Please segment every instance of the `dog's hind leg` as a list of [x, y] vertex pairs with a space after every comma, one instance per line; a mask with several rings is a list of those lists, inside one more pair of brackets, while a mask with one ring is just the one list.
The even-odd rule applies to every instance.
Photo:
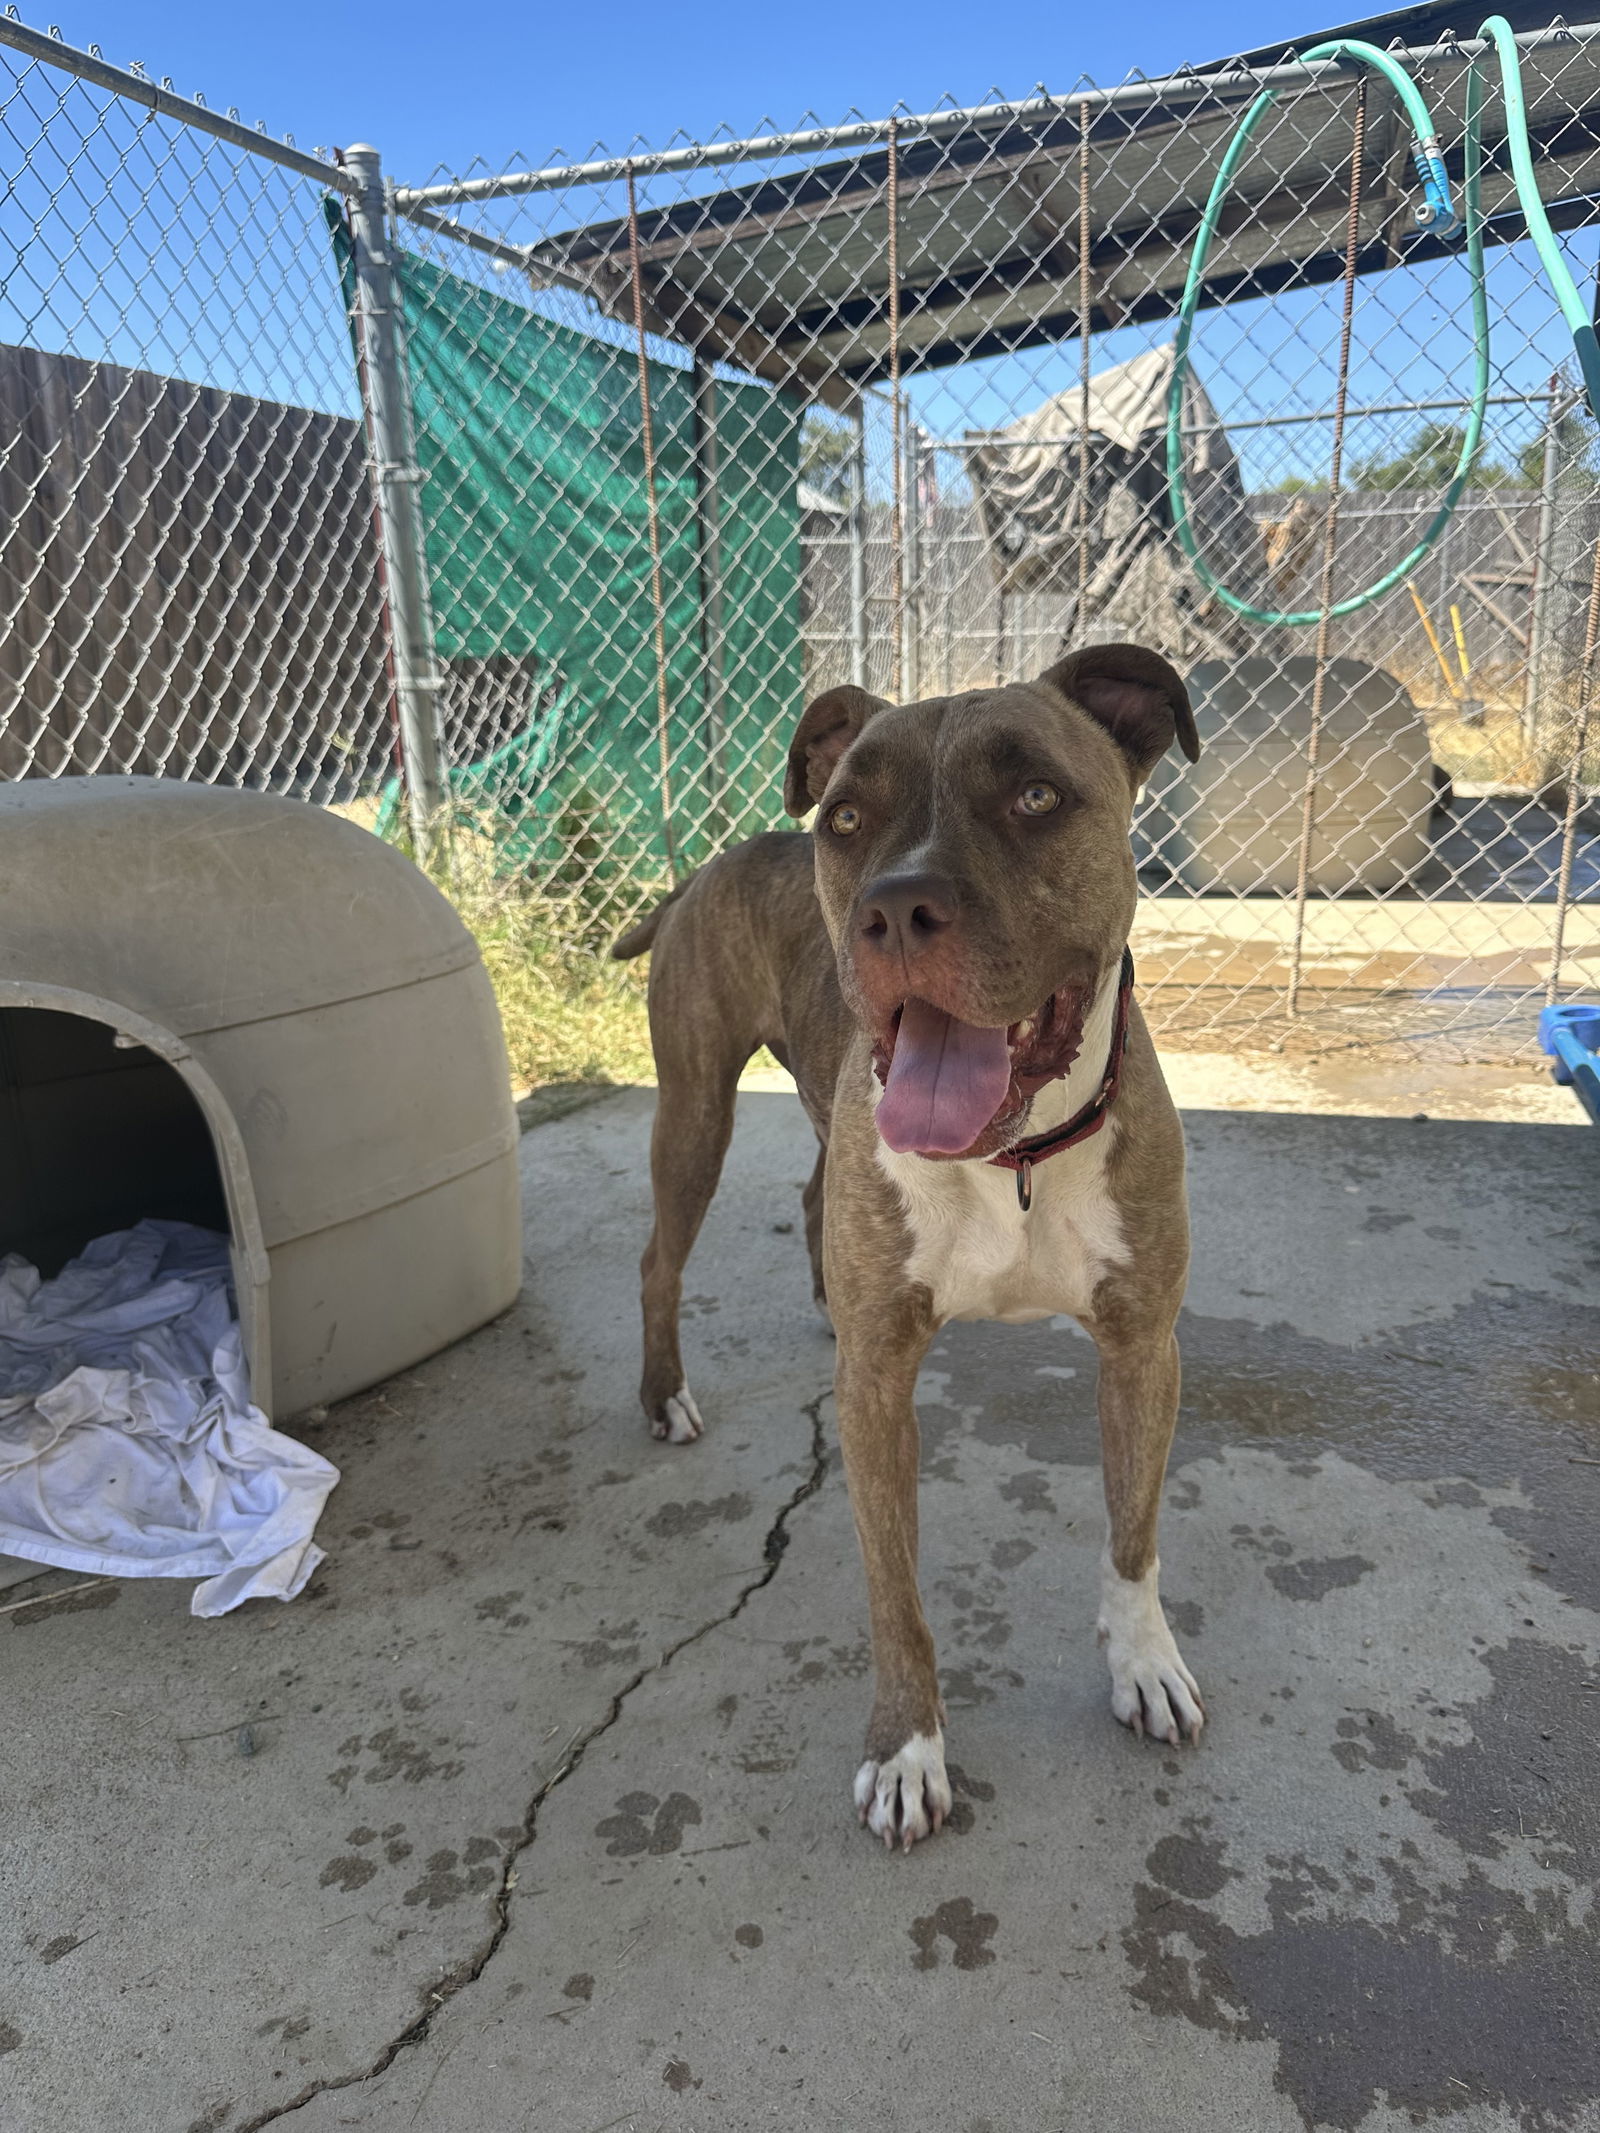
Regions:
[[806, 1241], [813, 1275], [813, 1297], [818, 1312], [831, 1329], [832, 1320], [827, 1301], [823, 1259], [824, 1180], [826, 1165], [826, 1144], [819, 1138], [818, 1154], [813, 1171], [802, 1193]]
[[758, 1042], [717, 1024], [715, 1016], [691, 1017], [659, 1011], [653, 994], [651, 1019], [660, 1088], [650, 1150], [655, 1222], [641, 1263], [644, 1353], [641, 1400], [654, 1437], [676, 1443], [689, 1443], [701, 1434], [703, 1423], [688, 1387], [680, 1349], [679, 1322], [683, 1271], [717, 1186], [732, 1131], [738, 1075]]

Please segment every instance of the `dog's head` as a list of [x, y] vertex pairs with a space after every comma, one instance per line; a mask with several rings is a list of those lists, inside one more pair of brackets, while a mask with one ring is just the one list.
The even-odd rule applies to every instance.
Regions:
[[851, 686], [829, 691], [806, 708], [790, 749], [784, 804], [798, 817], [815, 805], [816, 881], [846, 1003], [871, 1038], [884, 1089], [878, 1129], [890, 1147], [940, 1157], [990, 1155], [1023, 1133], [1034, 1095], [1071, 1065], [1097, 984], [1117, 964], [1133, 920], [1137, 885], [1128, 836], [1135, 793], [1175, 737], [1191, 761], [1199, 754], [1196, 728], [1183, 682], [1164, 658], [1136, 645], [1101, 645], [1073, 653], [1034, 682], [896, 707]]

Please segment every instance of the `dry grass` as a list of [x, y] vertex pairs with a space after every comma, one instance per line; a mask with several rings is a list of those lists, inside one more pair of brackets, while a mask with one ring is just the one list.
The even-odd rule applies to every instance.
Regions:
[[612, 963], [600, 952], [564, 943], [549, 905], [535, 896], [503, 890], [456, 897], [458, 907], [477, 940], [498, 998], [515, 1087], [519, 1094], [557, 1083], [627, 1084], [654, 1080], [645, 999], [647, 965]]
[[[559, 1084], [622, 1085], [654, 1081], [646, 1005], [647, 962], [611, 963], [607, 951], [610, 929], [585, 912], [496, 876], [494, 844], [460, 820], [453, 824], [449, 865], [436, 879], [476, 938], [496, 993], [505, 1034], [514, 1089], [518, 1096]], [[377, 828], [378, 801], [368, 798], [330, 810], [372, 832]]]

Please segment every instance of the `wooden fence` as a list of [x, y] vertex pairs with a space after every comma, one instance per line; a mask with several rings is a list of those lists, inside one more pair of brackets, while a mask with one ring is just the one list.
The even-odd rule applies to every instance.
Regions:
[[98, 771], [156, 773], [298, 793], [321, 800], [348, 799], [387, 774], [394, 758], [380, 591], [360, 423], [137, 371], [19, 347], [0, 346], [0, 777]]

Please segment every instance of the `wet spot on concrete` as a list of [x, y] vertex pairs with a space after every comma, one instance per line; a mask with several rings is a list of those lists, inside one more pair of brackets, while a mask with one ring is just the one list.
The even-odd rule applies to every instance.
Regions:
[[[1472, 1737], [1469, 1743], [1425, 1750], [1418, 1757], [1425, 1784], [1409, 1791], [1410, 1802], [1468, 1853], [1496, 1858], [1528, 1836], [1536, 1839], [1545, 1858], [1564, 1852], [1569, 1870], [1592, 1875], [1594, 1848], [1594, 1745], [1600, 1680], [1577, 1655], [1526, 1639], [1484, 1655], [1496, 1692], [1472, 1710]], [[1562, 1714], [1578, 1714], [1572, 1723], [1562, 1723]]]
[[0, 2021], [0, 2057], [19, 2048], [24, 2040], [21, 2032], [9, 2022]]
[[1368, 1711], [1355, 1716], [1342, 1717], [1336, 1724], [1338, 1738], [1330, 1750], [1334, 1757], [1348, 1772], [1355, 1773], [1364, 1768], [1399, 1770], [1404, 1768], [1416, 1752], [1416, 1743], [1382, 1713]]
[[562, 1990], [567, 1998], [587, 2002], [592, 1999], [595, 1981], [592, 1975], [587, 1973], [579, 1973], [569, 1977]]
[[496, 1885], [498, 1875], [495, 1867], [483, 1863], [458, 1872], [459, 1859], [456, 1851], [443, 1849], [429, 1856], [425, 1878], [404, 1893], [404, 1901], [409, 1907], [425, 1903], [430, 1911], [445, 1908], [467, 1897], [484, 1894]]
[[1036, 1552], [1035, 1544], [1019, 1536], [1006, 1539], [995, 1544], [990, 1553], [990, 1563], [997, 1571], [1006, 1572], [1016, 1568]]
[[1414, 1222], [1415, 1217], [1409, 1214], [1373, 1207], [1368, 1210], [1366, 1218], [1362, 1225], [1363, 1230], [1370, 1233], [1384, 1234]]
[[[1593, 1934], [1545, 1937], [1546, 1925], [1521, 1900], [1473, 1876], [1407, 1927], [1381, 1927], [1360, 1919], [1292, 1915], [1304, 1895], [1293, 1883], [1274, 1889], [1272, 1926], [1257, 1935], [1239, 1935], [1203, 1908], [1142, 1884], [1135, 1892], [1138, 1922], [1122, 1938], [1139, 1976], [1134, 1995], [1143, 2005], [1236, 2038], [1271, 2039], [1278, 2047], [1277, 2086], [1291, 2097], [1307, 2124], [1353, 2132], [1381, 2102], [1416, 2119], [1461, 2110], [1475, 2101], [1505, 2107], [1529, 2133], [1573, 2125], [1600, 2087], [1600, 2031], [1588, 2016], [1600, 1991], [1600, 1963]], [[1510, 1961], [1495, 1960], [1496, 1937], [1482, 1931], [1486, 1912], [1499, 1927], [1515, 1917], [1520, 1948]], [[1359, 2017], [1350, 2024], [1329, 2024], [1327, 1989], [1331, 1978]]]
[[38, 1959], [43, 1965], [54, 1965], [83, 1944], [82, 1938], [69, 1933], [54, 1937], [40, 1949]]
[[353, 1854], [332, 1858], [324, 1867], [319, 1877], [319, 1887], [336, 1886], [346, 1893], [352, 1893], [364, 1886], [376, 1876], [378, 1869], [375, 1861]]
[[379, 1832], [365, 1825], [359, 1825], [347, 1833], [346, 1842], [355, 1847], [361, 1847], [376, 1842]]
[[521, 1589], [504, 1593], [487, 1596], [477, 1602], [475, 1608], [476, 1617], [480, 1620], [498, 1619], [505, 1620], [512, 1609], [525, 1596]]
[[500, 1846], [493, 1838], [478, 1836], [468, 1840], [463, 1855], [465, 1862], [470, 1865], [479, 1863], [487, 1859], [497, 1859], [500, 1855]]
[[990, 1943], [1000, 1923], [996, 1915], [976, 1911], [971, 1899], [964, 1896], [943, 1902], [927, 1917], [915, 1919], [908, 1931], [914, 1944], [913, 1967], [923, 1970], [938, 1968], [940, 1961], [939, 1941], [942, 1937], [951, 1943], [951, 1960], [955, 1968], [970, 1971], [993, 1963], [997, 1957]]
[[189, 2123], [186, 2133], [218, 2133], [232, 2114], [233, 2106], [232, 2101], [220, 2100], [214, 2102]]
[[[1383, 1342], [1350, 1347], [1303, 1335], [1282, 1324], [1268, 1329], [1184, 1313], [1179, 1328], [1184, 1374], [1176, 1461], [1250, 1438], [1288, 1452], [1325, 1446], [1387, 1478], [1500, 1490], [1513, 1480], [1534, 1505], [1496, 1504], [1493, 1523], [1520, 1540], [1553, 1551], [1552, 1582], [1573, 1598], [1600, 1610], [1600, 1553], [1589, 1544], [1600, 1507], [1600, 1468], [1586, 1469], [1576, 1461], [1600, 1456], [1600, 1309], [1493, 1287], [1447, 1318], [1392, 1329]], [[952, 1370], [954, 1396], [965, 1397], [964, 1371]]]
[[745, 1923], [735, 1928], [734, 1939], [739, 1945], [748, 1949], [755, 1949], [763, 1946], [764, 1936], [762, 1928], [756, 1924]]
[[669, 1502], [661, 1506], [645, 1523], [645, 1530], [661, 1538], [678, 1538], [696, 1534], [712, 1523], [735, 1523], [748, 1518], [752, 1509], [752, 1500], [746, 1493], [738, 1492], [711, 1501]]
[[[1271, 2041], [1278, 2049], [1277, 2081], [1308, 2125], [1354, 2131], [1381, 2105], [1418, 2121], [1478, 2105], [1501, 2110], [1528, 2133], [1582, 2124], [1600, 2085], [1600, 1921], [1586, 1895], [1586, 1863], [1592, 1855], [1591, 1742], [1548, 1723], [1553, 1712], [1584, 1707], [1589, 1676], [1578, 1655], [1525, 1640], [1486, 1655], [1495, 1690], [1471, 1708], [1473, 1736], [1435, 1748], [1409, 1739], [1392, 1721], [1372, 1712], [1342, 1719], [1335, 1751], [1348, 1768], [1417, 1773], [1395, 1787], [1468, 1856], [1458, 1879], [1440, 1878], [1409, 1839], [1380, 1861], [1382, 1919], [1368, 1917], [1378, 1884], [1351, 1852], [1336, 1861], [1269, 1857], [1264, 1930], [1242, 1934], [1209, 1910], [1205, 1874], [1162, 1844], [1151, 1853], [1122, 1942], [1137, 1977], [1132, 1994], [1143, 2006], [1231, 2037]], [[1531, 1894], [1490, 1881], [1477, 1861], [1533, 1845], [1544, 1873]], [[1329, 1980], [1354, 2019], [1330, 2023]]]
[[1204, 1612], [1199, 1602], [1187, 1599], [1171, 1599], [1163, 1597], [1163, 1605], [1169, 1624], [1177, 1636], [1184, 1638], [1197, 1638], [1203, 1633]]
[[20, 1629], [34, 1626], [56, 1616], [105, 1609], [115, 1604], [121, 1597], [122, 1587], [118, 1582], [106, 1582], [75, 1592], [41, 1595], [39, 1599], [17, 1607], [10, 1618], [13, 1628]]
[[681, 2059], [675, 2058], [668, 2061], [662, 2075], [663, 2083], [676, 2094], [682, 2094], [691, 2089], [699, 2089], [703, 2083], [695, 2078], [688, 2063]]
[[1479, 1508], [1484, 1502], [1482, 1491], [1468, 1481], [1448, 1481], [1439, 1483], [1429, 1493], [1429, 1502], [1434, 1508], [1452, 1505], [1467, 1508]]
[[699, 1825], [702, 1819], [699, 1804], [682, 1792], [673, 1792], [663, 1803], [654, 1795], [640, 1792], [627, 1794], [617, 1801], [617, 1813], [596, 1825], [595, 1834], [607, 1839], [607, 1856], [630, 1857], [643, 1854], [664, 1855], [679, 1850], [686, 1828]]
[[1291, 1600], [1311, 1602], [1320, 1601], [1328, 1592], [1353, 1586], [1364, 1576], [1375, 1571], [1376, 1563], [1357, 1554], [1338, 1557], [1302, 1560], [1294, 1563], [1274, 1563], [1267, 1567], [1266, 1575], [1279, 1592]]
[[1005, 1500], [1014, 1504], [1020, 1512], [1027, 1514], [1038, 1512], [1055, 1513], [1056, 1505], [1048, 1487], [1049, 1474], [1036, 1470], [1026, 1470], [1001, 1484], [999, 1494]]

